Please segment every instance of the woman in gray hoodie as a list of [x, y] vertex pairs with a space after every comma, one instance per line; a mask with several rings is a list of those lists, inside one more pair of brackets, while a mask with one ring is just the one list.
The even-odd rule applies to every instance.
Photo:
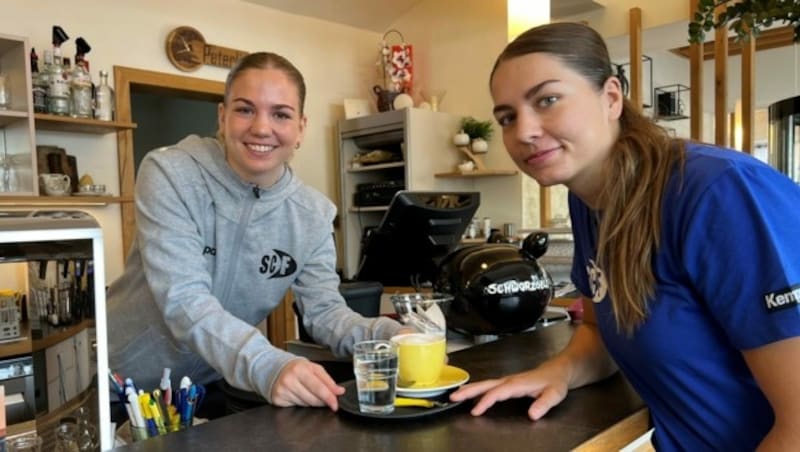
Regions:
[[218, 138], [188, 137], [168, 149], [148, 153], [138, 171], [135, 199], [137, 234], [123, 275], [110, 286], [108, 297], [109, 359], [111, 368], [146, 389], [156, 388], [165, 366], [176, 376], [186, 375], [203, 384], [223, 378], [233, 387], [258, 393], [270, 403], [281, 406], [327, 406], [336, 411], [337, 397], [344, 392], [321, 366], [277, 348], [255, 327], [280, 303], [287, 290], [293, 290], [307, 330], [316, 342], [328, 345], [337, 356], [349, 355], [355, 341], [396, 336], [404, 326], [387, 318], [367, 319], [349, 310], [338, 290], [339, 278], [335, 271], [336, 259], [332, 225], [336, 210], [331, 201], [299, 180], [287, 164], [302, 141], [307, 119], [304, 115], [305, 83], [299, 71], [281, 55], [265, 52], [250, 54], [239, 61], [226, 78], [224, 102], [218, 106]]

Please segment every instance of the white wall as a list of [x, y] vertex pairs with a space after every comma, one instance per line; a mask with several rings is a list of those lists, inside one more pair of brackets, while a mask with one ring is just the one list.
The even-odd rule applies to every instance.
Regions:
[[[146, 0], [126, 1], [74, 0], [61, 4], [46, 0], [6, 0], [3, 4], [0, 26], [2, 33], [27, 37], [40, 56], [51, 44], [51, 25], [61, 25], [71, 38], [63, 45], [65, 56], [74, 57], [75, 39], [81, 35], [93, 47], [88, 56], [95, 81], [100, 68], [110, 70], [116, 65], [182, 75], [167, 59], [164, 48], [166, 35], [177, 26], [188, 25], [198, 29], [208, 43], [247, 51], [271, 50], [288, 57], [304, 74], [308, 89], [306, 112], [310, 120], [305, 143], [298, 153], [293, 164], [301, 178], [336, 201], [335, 145], [333, 131], [335, 121], [342, 116], [342, 98], [370, 96], [368, 89], [373, 83], [375, 57], [380, 34], [289, 14], [240, 1], [220, 0]], [[77, 156], [80, 172], [90, 172], [98, 183], [104, 183], [118, 193], [116, 140], [113, 134], [103, 137], [46, 133], [37, 134], [38, 144], [56, 144], [66, 148], [69, 153]], [[123, 268], [118, 205], [109, 207], [85, 209], [99, 217], [105, 233], [107, 277], [110, 282], [120, 275]], [[228, 69], [205, 66], [190, 75], [195, 77], [223, 81]]]
[[[482, 0], [429, 0], [420, 3], [392, 25], [403, 33], [407, 41], [414, 45], [416, 73], [415, 85], [425, 88], [445, 89], [447, 93], [439, 109], [460, 116], [472, 116], [481, 120], [493, 120], [492, 109], [493, 105], [488, 86], [489, 74], [496, 58], [507, 43], [505, 2], [489, 2]], [[514, 223], [519, 229], [523, 216], [522, 176], [498, 177], [465, 180], [466, 189], [481, 191], [482, 203], [476, 216], [491, 218], [494, 225], [498, 227], [507, 222]], [[489, 152], [481, 156], [489, 168], [508, 169], [516, 168], [504, 149], [500, 128], [495, 124], [495, 132], [491, 142]], [[457, 153], [456, 147], [440, 151]], [[538, 201], [535, 213], [538, 217]]]
[[648, 1], [644, 2], [637, 0], [606, 0], [604, 8], [594, 10], [589, 13], [561, 18], [558, 21], [586, 21], [605, 37], [612, 37], [627, 34], [629, 29], [629, 12], [631, 8], [637, 7], [642, 10], [642, 27], [646, 29], [668, 24], [682, 20], [689, 20], [689, 0]]

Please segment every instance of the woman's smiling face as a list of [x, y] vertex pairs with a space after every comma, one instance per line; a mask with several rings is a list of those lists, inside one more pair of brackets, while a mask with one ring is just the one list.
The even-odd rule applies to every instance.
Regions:
[[283, 174], [285, 162], [289, 161], [302, 139], [306, 124], [306, 120], [301, 111], [298, 88], [283, 70], [270, 68], [264, 69], [254, 69], [250, 68], [241, 72], [232, 83], [227, 104], [220, 104], [218, 111], [219, 129], [222, 133], [227, 161], [234, 171], [245, 181], [263, 187], [267, 187], [275, 183]]
[[623, 97], [618, 80], [612, 76], [599, 89], [579, 73], [564, 64], [559, 58], [547, 53], [531, 53], [501, 61], [491, 79], [491, 92], [494, 102], [494, 116], [502, 128], [504, 144], [511, 158], [522, 171], [544, 186], [563, 184], [590, 203], [597, 194], [601, 183], [603, 164], [619, 134], [618, 120], [622, 110]]

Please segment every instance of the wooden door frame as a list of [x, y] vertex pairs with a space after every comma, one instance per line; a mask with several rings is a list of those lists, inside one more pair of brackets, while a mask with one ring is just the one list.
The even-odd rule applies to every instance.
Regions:
[[[114, 66], [114, 82], [117, 120], [123, 122], [133, 122], [131, 107], [131, 87], [135, 86], [137, 90], [171, 95], [178, 94], [182, 97], [207, 101], [218, 102], [224, 94], [224, 82], [120, 66]], [[119, 172], [120, 194], [123, 199], [134, 199], [135, 173], [135, 162], [132, 130], [117, 132], [118, 168]], [[285, 349], [287, 340], [296, 338], [296, 321], [291, 305], [291, 297], [287, 296], [269, 316], [267, 320], [267, 337], [273, 345]], [[135, 235], [135, 208], [133, 203], [121, 203], [121, 230], [123, 248], [126, 258]]]

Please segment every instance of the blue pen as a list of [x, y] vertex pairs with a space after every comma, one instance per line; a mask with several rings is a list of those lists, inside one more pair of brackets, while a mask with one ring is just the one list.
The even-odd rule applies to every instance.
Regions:
[[194, 401], [188, 398], [184, 402], [183, 408], [180, 414], [181, 424], [184, 427], [188, 427], [192, 425], [193, 415], [193, 409]]
[[195, 387], [196, 385], [197, 398], [194, 407], [194, 408], [195, 413], [200, 407], [204, 399], [206, 394], [206, 390], [204, 386], [201, 384], [196, 384]]
[[[187, 376], [183, 376], [180, 381], [179, 386], [179, 395], [180, 403], [177, 407], [180, 415], [182, 424], [187, 421], [186, 414], [188, 406], [189, 391], [192, 385], [191, 379]], [[191, 417], [187, 419], [191, 422]]]

